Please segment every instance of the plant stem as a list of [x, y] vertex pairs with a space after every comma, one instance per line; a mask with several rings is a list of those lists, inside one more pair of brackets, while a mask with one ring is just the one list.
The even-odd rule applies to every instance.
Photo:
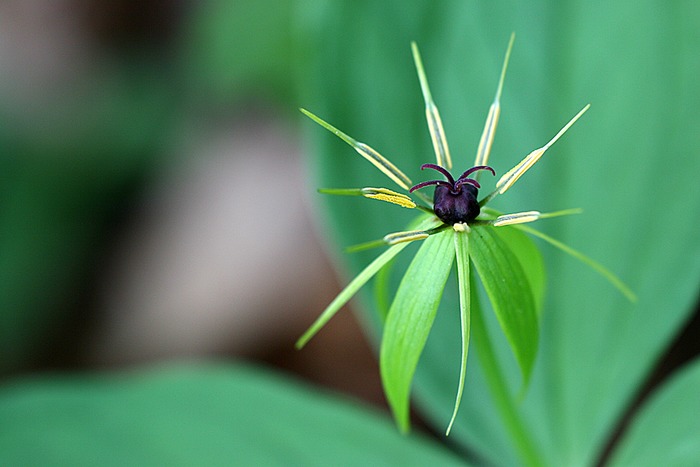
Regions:
[[503, 422], [524, 464], [531, 466], [540, 466], [545, 464], [531, 436], [524, 424], [514, 400], [509, 391], [502, 371], [498, 362], [484, 322], [481, 308], [476, 297], [476, 291], [472, 290], [471, 296], [473, 301], [471, 309], [473, 332], [473, 339], [477, 348], [477, 354], [484, 371], [485, 377], [495, 404]]

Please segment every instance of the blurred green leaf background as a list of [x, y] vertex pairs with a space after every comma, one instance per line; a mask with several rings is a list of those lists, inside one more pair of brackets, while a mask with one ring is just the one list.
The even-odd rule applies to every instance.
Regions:
[[[0, 464], [83, 465], [105, 464], [172, 465], [326, 464], [338, 459], [345, 463], [443, 465], [461, 459], [475, 464], [514, 465], [521, 463], [484, 384], [477, 357], [469, 359], [465, 397], [450, 440], [399, 437], [388, 418], [358, 404], [236, 363], [158, 366], [182, 353], [135, 358], [147, 368], [106, 370], [113, 360], [91, 356], [94, 331], [106, 317], [102, 299], [118, 286], [110, 272], [144, 212], [141, 207], [166, 173], [193, 173], [212, 134], [237, 124], [234, 140], [249, 131], [252, 143], [232, 155], [234, 172], [270, 167], [252, 149], [275, 138], [251, 125], [269, 118], [289, 141], [269, 178], [256, 177], [249, 185], [231, 175], [230, 184], [247, 210], [222, 211], [234, 228], [264, 242], [268, 231], [282, 231], [262, 248], [270, 256], [237, 264], [248, 276], [261, 267], [259, 289], [282, 298], [264, 308], [297, 335], [332, 296], [331, 284], [281, 283], [276, 268], [292, 280], [312, 262], [281, 267], [307, 236], [308, 224], [317, 227], [325, 238], [312, 251], [328, 249], [343, 278], [359, 270], [376, 252], [341, 255], [341, 248], [403, 228], [411, 213], [364, 200], [327, 198], [314, 194], [315, 187], [364, 187], [384, 180], [343, 143], [295, 113], [301, 105], [384, 154], [416, 181], [432, 153], [409, 44], [418, 42], [435, 102], [439, 105], [456, 168], [471, 166], [510, 32], [517, 36], [502, 99], [503, 111], [490, 162], [500, 174], [545, 142], [587, 102], [592, 108], [495, 207], [508, 211], [584, 208], [582, 216], [540, 222], [539, 228], [605, 264], [631, 286], [641, 299], [633, 305], [586, 267], [542, 244], [548, 276], [540, 346], [531, 385], [519, 409], [547, 465], [594, 465], [608, 452], [612, 464], [694, 465], [700, 457], [697, 387], [697, 319], [692, 321], [700, 280], [700, 132], [700, 56], [700, 7], [694, 2], [555, 2], [391, 1], [125, 2], [64, 2], [4, 2], [0, 7], [0, 308]], [[419, 367], [413, 399], [425, 430], [440, 434], [450, 417], [459, 370], [459, 320], [456, 284], [450, 281]], [[519, 384], [517, 367], [493, 321], [487, 322], [515, 393]], [[376, 344], [378, 318], [369, 292], [360, 299], [361, 319]], [[294, 341], [254, 330], [246, 333], [272, 353]], [[308, 199], [307, 212], [298, 215], [285, 189], [293, 181]], [[213, 342], [224, 342], [243, 322], [230, 319], [217, 324]], [[300, 138], [307, 140], [304, 181], [293, 176]], [[224, 346], [202, 353], [234, 360], [248, 357]], [[135, 240], [136, 245], [181, 247], [168, 235], [150, 242]], [[186, 283], [199, 284], [198, 268], [183, 267]], [[291, 290], [317, 301], [292, 305]], [[117, 351], [135, 347], [135, 341], [116, 338]], [[236, 284], [211, 279], [215, 293]], [[222, 238], [234, 248], [248, 248], [238, 237]], [[153, 323], [152, 334], [179, 318]], [[186, 319], [196, 320], [204, 311], [194, 306]], [[684, 340], [667, 353], [685, 325]], [[189, 186], [175, 176], [175, 193]], [[195, 235], [210, 226], [193, 223]], [[126, 274], [139, 282], [141, 269]], [[164, 221], [160, 232], [176, 230]], [[297, 372], [312, 375], [313, 365]], [[317, 347], [330, 358], [339, 354]]]

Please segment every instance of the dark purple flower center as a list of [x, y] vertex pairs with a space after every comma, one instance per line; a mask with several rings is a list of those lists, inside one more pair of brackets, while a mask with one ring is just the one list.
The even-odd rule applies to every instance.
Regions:
[[495, 172], [490, 166], [476, 166], [466, 170], [456, 181], [447, 169], [435, 164], [425, 164], [421, 166], [421, 170], [428, 168], [438, 171], [445, 176], [446, 180], [432, 180], [423, 182], [411, 187], [410, 192], [432, 185], [436, 186], [433, 200], [434, 212], [438, 218], [447, 224], [466, 223], [473, 221], [481, 212], [477, 198], [480, 185], [477, 180], [467, 177], [478, 170], [489, 170], [495, 177]]

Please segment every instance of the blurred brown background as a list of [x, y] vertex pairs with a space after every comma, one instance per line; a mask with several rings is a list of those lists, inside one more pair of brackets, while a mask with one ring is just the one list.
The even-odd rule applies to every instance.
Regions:
[[176, 359], [210, 356], [258, 361], [297, 373], [313, 381], [381, 404], [382, 399], [375, 360], [352, 314], [343, 312], [300, 353], [292, 344], [337, 292], [339, 285], [314, 228], [311, 196], [317, 196], [304, 178], [294, 68], [304, 63], [291, 53], [295, 37], [291, 27], [292, 6], [287, 2], [233, 2], [32, 0], [0, 3], [0, 95], [2, 99], [2, 244], [4, 286], [3, 373], [13, 375], [34, 371], [115, 367]]

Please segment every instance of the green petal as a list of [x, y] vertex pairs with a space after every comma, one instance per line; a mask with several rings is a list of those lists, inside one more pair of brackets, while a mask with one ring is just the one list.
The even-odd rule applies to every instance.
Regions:
[[458, 284], [460, 303], [460, 317], [462, 336], [462, 346], [459, 381], [457, 394], [453, 413], [446, 432], [446, 436], [449, 435], [457, 415], [462, 398], [466, 375], [466, 367], [468, 355], [470, 332], [471, 290], [469, 260], [469, 237], [468, 233], [464, 232], [455, 231], [454, 238], [456, 254], [458, 278]]
[[528, 226], [519, 225], [518, 228], [542, 239], [592, 268], [612, 284], [616, 288], [631, 302], [636, 302], [637, 298], [636, 294], [612, 272], [596, 261], [588, 257], [582, 253], [555, 239], [539, 231]]
[[471, 234], [470, 255], [490, 300], [499, 323], [509, 342], [521, 370], [525, 387], [529, 381], [537, 352], [539, 336], [539, 326], [535, 303], [530, 284], [517, 257], [495, 232], [493, 227], [485, 226], [474, 226]]
[[525, 211], [527, 212], [522, 212], [502, 215], [497, 218], [490, 223], [494, 226], [497, 227], [533, 222], [539, 219], [541, 214], [539, 211]]
[[379, 200], [387, 202], [411, 209], [417, 206], [409, 196], [384, 188], [365, 187], [361, 189], [363, 197]]
[[426, 239], [409, 266], [400, 284], [385, 323], [380, 352], [380, 371], [385, 393], [398, 426], [404, 433], [409, 430], [409, 397], [411, 385], [418, 362], [434, 320], [437, 310], [455, 255], [455, 249], [451, 231], [443, 231]]
[[408, 245], [408, 242], [404, 242], [392, 246], [379, 256], [371, 263], [349, 283], [322, 313], [304, 334], [299, 339], [296, 344], [296, 348], [300, 349], [349, 301], [359, 289], [387, 263], [392, 259]]

